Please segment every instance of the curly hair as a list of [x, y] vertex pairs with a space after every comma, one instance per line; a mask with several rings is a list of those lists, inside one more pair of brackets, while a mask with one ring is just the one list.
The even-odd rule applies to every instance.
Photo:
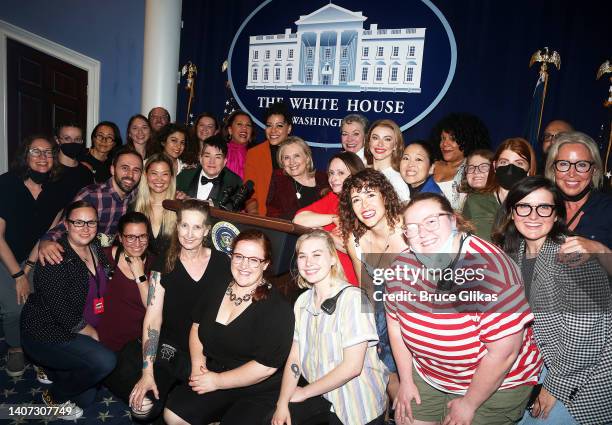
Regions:
[[365, 234], [368, 229], [358, 218], [354, 211], [351, 200], [353, 191], [358, 192], [369, 190], [375, 190], [381, 193], [385, 210], [385, 218], [390, 229], [393, 229], [400, 219], [400, 214], [401, 206], [397, 193], [389, 181], [381, 172], [368, 168], [346, 178], [340, 197], [339, 217], [342, 236], [345, 244], [352, 233], [357, 241]]
[[481, 149], [490, 149], [491, 142], [488, 129], [482, 121], [477, 116], [466, 113], [451, 113], [443, 118], [435, 125], [430, 134], [429, 142], [433, 150], [435, 159], [440, 160], [442, 157], [440, 146], [441, 135], [443, 131], [452, 134], [464, 155], [466, 157], [471, 154], [474, 150]]
[[155, 135], [154, 144], [154, 149], [152, 149], [152, 153], [164, 153], [164, 148], [167, 138], [174, 133], [178, 132], [184, 135], [185, 139], [185, 148], [180, 157], [182, 161], [188, 164], [198, 164], [199, 143], [194, 141], [186, 127], [177, 123], [169, 123], [159, 130], [159, 132]]

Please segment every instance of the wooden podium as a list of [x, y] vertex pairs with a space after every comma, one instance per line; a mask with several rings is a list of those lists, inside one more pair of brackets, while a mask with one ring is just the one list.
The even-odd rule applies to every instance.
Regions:
[[[277, 276], [286, 273], [290, 270], [292, 260], [295, 250], [295, 243], [299, 235], [306, 233], [312, 229], [291, 223], [291, 221], [244, 213], [232, 212], [214, 207], [210, 207], [211, 214], [213, 225], [220, 221], [226, 221], [237, 227], [240, 232], [248, 228], [255, 228], [260, 230], [268, 236], [272, 244], [273, 257], [272, 262], [267, 271], [271, 276]], [[176, 211], [180, 206], [182, 201], [178, 200], [165, 200], [163, 203], [164, 208]]]

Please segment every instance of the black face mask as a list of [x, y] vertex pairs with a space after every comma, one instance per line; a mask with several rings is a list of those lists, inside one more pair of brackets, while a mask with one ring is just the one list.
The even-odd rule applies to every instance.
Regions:
[[500, 185], [503, 189], [510, 190], [515, 183], [519, 181], [523, 178], [527, 176], [527, 172], [523, 169], [513, 164], [510, 164], [502, 166], [498, 166], [495, 171], [496, 180]]
[[30, 170], [27, 177], [31, 178], [34, 183], [42, 185], [49, 181], [51, 172], [39, 172], [34, 170]]
[[65, 143], [60, 145], [60, 149], [63, 154], [72, 159], [76, 159], [82, 155], [85, 151], [85, 147], [80, 143]]
[[573, 195], [568, 195], [562, 192], [563, 199], [566, 201], [571, 202], [577, 202], [581, 200], [586, 196], [589, 194], [592, 189], [592, 184], [588, 184], [582, 191], [577, 194]]

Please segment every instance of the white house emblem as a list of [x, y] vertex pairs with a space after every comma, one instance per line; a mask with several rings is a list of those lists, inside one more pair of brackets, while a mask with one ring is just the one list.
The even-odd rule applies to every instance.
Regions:
[[362, 92], [367, 91], [421, 93], [421, 78], [426, 28], [406, 28], [380, 29], [377, 24], [370, 24], [368, 29], [364, 29], [364, 23], [368, 18], [361, 12], [352, 11], [331, 3], [307, 15], [302, 15], [295, 23], [298, 30], [294, 33], [288, 27], [283, 34], [249, 36], [248, 76], [246, 90], [278, 90]]

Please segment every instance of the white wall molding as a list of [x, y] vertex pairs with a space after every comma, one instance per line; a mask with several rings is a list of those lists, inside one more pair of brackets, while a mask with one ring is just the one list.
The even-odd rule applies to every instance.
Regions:
[[88, 73], [87, 108], [87, 120], [84, 138], [89, 141], [89, 135], [99, 120], [100, 90], [100, 76], [101, 66], [100, 62], [87, 56], [4, 21], [0, 20], [0, 174], [8, 170], [7, 127], [7, 38], [10, 38], [84, 70]]

